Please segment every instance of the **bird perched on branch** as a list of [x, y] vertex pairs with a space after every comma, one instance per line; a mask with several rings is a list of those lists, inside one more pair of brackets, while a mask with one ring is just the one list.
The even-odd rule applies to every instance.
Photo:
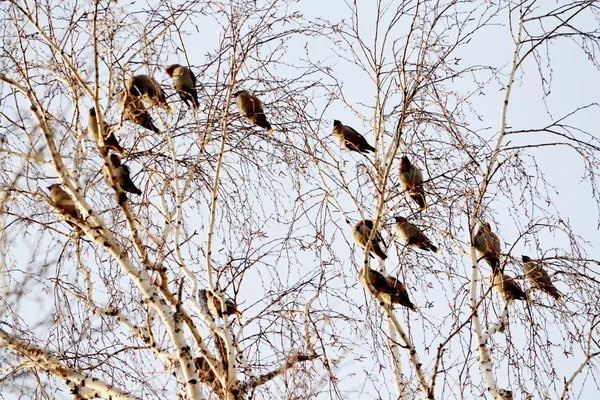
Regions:
[[63, 190], [60, 184], [54, 184], [46, 188], [49, 190], [49, 196], [51, 200], [61, 211], [65, 213], [76, 219], [80, 219], [80, 214], [73, 200], [67, 192]]
[[165, 67], [166, 73], [172, 78], [174, 87], [178, 92], [181, 98], [186, 105], [190, 108], [190, 102], [193, 109], [197, 109], [199, 105], [196, 88], [196, 78], [189, 68], [178, 64], [175, 64]]
[[121, 119], [130, 121], [156, 133], [161, 133], [161, 131], [155, 126], [151, 117], [140, 98], [131, 95], [126, 91], [122, 91], [118, 97], [118, 102], [121, 112]]
[[[49, 195], [50, 199], [54, 204], [57, 207], [64, 213], [76, 219], [80, 219], [80, 213], [75, 204], [73, 200], [70, 196], [66, 191], [62, 189], [61, 185], [57, 184], [54, 184], [46, 188], [49, 190]], [[80, 228], [76, 224], [71, 221], [66, 221], [73, 229], [76, 234], [81, 234], [82, 232]]]
[[335, 141], [342, 147], [351, 151], [354, 151], [362, 153], [375, 152], [375, 148], [371, 146], [363, 136], [351, 127], [343, 125], [339, 120], [334, 120], [332, 133]]
[[513, 278], [506, 274], [503, 274], [499, 272], [494, 272], [491, 278], [491, 282], [492, 288], [498, 292], [507, 302], [513, 300], [527, 300], [527, 296], [518, 283]]
[[273, 130], [265, 115], [261, 101], [255, 96], [244, 90], [233, 93], [236, 100], [236, 104], [241, 114], [249, 121], [262, 128], [267, 129], [268, 133], [272, 133]]
[[[105, 147], [119, 153], [124, 156], [127, 152], [122, 148], [109, 125], [109, 124], [104, 121], [103, 125], [105, 134], [103, 140]], [[99, 138], [98, 129], [98, 120], [94, 106], [88, 110], [88, 130], [93, 139], [98, 142]]]
[[217, 380], [215, 375], [209, 364], [204, 357], [200, 356], [201, 357], [195, 357], [193, 360], [198, 372], [199, 380], [203, 383], [208, 385], [212, 387], [215, 385], [219, 385], [219, 381]]
[[[210, 291], [201, 289], [199, 292], [201, 296], [205, 296], [207, 303], [208, 308], [210, 313], [214, 316], [222, 318], [223, 314], [220, 300]], [[237, 308], [234, 302], [230, 298], [225, 298], [225, 314], [229, 316], [234, 314], [240, 316], [242, 315], [240, 311]]]
[[158, 82], [153, 78], [147, 75], [136, 75], [128, 79], [125, 86], [127, 92], [131, 95], [146, 101], [152, 105], [156, 105], [165, 109], [168, 113], [172, 113], [172, 108], [168, 105], [164, 91]]
[[[366, 249], [368, 240], [370, 236], [373, 229], [373, 220], [361, 220], [355, 224], [355, 225], [352, 229], [352, 235], [354, 242], [360, 246], [361, 248]], [[383, 243], [383, 239], [380, 233], [376, 232], [373, 237], [369, 245], [370, 249], [370, 253], [377, 255], [380, 259], [384, 260], [388, 257], [378, 244]]]
[[408, 221], [403, 217], [399, 216], [395, 218], [396, 224], [395, 226], [396, 234], [404, 243], [413, 247], [437, 253], [438, 249], [423, 233], [418, 227]]
[[114, 153], [110, 155], [110, 160], [113, 166], [116, 180], [123, 191], [131, 193], [138, 195], [142, 195], [142, 191], [136, 187], [131, 178], [130, 173], [129, 167], [121, 163], [121, 159], [118, 155]]
[[496, 234], [492, 232], [490, 224], [487, 222], [483, 222], [473, 240], [473, 245], [477, 251], [478, 256], [486, 261], [491, 267], [494, 272], [500, 272], [500, 254], [501, 250], [500, 239]]
[[525, 276], [531, 285], [533, 289], [538, 289], [548, 294], [558, 301], [561, 299], [561, 294], [556, 288], [552, 282], [550, 277], [545, 269], [541, 265], [539, 261], [538, 262], [532, 261], [530, 257], [526, 256], [522, 256], [522, 260], [524, 263], [524, 270]]
[[411, 163], [407, 156], [403, 156], [401, 159], [399, 169], [399, 178], [402, 189], [408, 192], [411, 197], [417, 204], [422, 211], [427, 208], [423, 186], [423, 176], [422, 171]]
[[[383, 301], [388, 304], [399, 304], [414, 311], [417, 309], [410, 299], [405, 285], [396, 278], [389, 276], [385, 276], [381, 273], [368, 267], [367, 272], [367, 278], [366, 280], [362, 269], [359, 278], [359, 279], [363, 285], [367, 287], [375, 295], [380, 294]], [[372, 288], [372, 290], [367, 284], [368, 282]]]

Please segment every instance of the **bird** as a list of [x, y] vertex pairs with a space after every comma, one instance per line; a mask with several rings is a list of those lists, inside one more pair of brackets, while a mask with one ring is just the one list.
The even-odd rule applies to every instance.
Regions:
[[380, 294], [383, 301], [388, 304], [400, 304], [416, 312], [417, 307], [411, 302], [405, 285], [396, 278], [389, 276], [385, 276], [381, 273], [373, 269], [369, 268], [367, 270], [367, 280], [365, 280], [363, 271], [361, 271], [359, 278], [363, 283], [363, 285], [368, 282], [373, 289], [372, 292], [376, 295]]
[[113, 153], [109, 157], [114, 169], [115, 177], [118, 183], [122, 190], [131, 193], [138, 195], [142, 195], [142, 191], [136, 187], [131, 178], [130, 173], [129, 167], [121, 163], [121, 159], [118, 155]]
[[417, 204], [422, 211], [427, 208], [423, 186], [423, 175], [421, 170], [412, 164], [407, 156], [403, 156], [401, 159], [399, 169], [399, 178], [402, 189], [408, 192], [411, 197]]
[[359, 133], [351, 127], [344, 125], [338, 120], [334, 120], [332, 132], [334, 139], [340, 146], [348, 150], [363, 153], [374, 152], [377, 150], [368, 143], [364, 136]]
[[[109, 149], [119, 153], [122, 155], [126, 155], [126, 151], [122, 148], [110, 127], [109, 124], [104, 121], [104, 130], [105, 134], [103, 139], [105, 147]], [[94, 106], [88, 110], [88, 130], [93, 139], [97, 142], [99, 140], [98, 127], [97, 117], [96, 112]]]
[[[46, 188], [49, 190], [49, 195], [50, 199], [61, 211], [75, 219], [80, 219], [80, 214], [73, 200], [70, 196], [66, 191], [62, 189], [61, 185], [58, 184], [54, 184]], [[71, 226], [75, 227], [76, 225], [69, 221], [68, 222]]]
[[273, 130], [264, 113], [261, 101], [255, 96], [244, 90], [234, 92], [233, 96], [236, 98], [236, 104], [241, 114], [249, 121], [262, 128], [267, 129], [268, 133], [273, 133]]
[[[373, 228], [373, 220], [362, 220], [358, 221], [352, 229], [352, 235], [354, 242], [364, 249], [367, 247], [367, 241], [370, 237], [371, 231]], [[388, 257], [379, 245], [380, 242], [383, 243], [383, 239], [380, 233], [376, 232], [374, 235], [370, 245], [370, 253], [373, 253], [379, 257], [380, 259], [384, 260]]]
[[492, 288], [498, 292], [507, 302], [511, 300], [527, 300], [527, 296], [518, 283], [511, 277], [509, 275], [498, 272], [493, 272], [491, 278], [491, 282]]
[[198, 371], [199, 380], [203, 383], [212, 386], [215, 382], [218, 383], [219, 381], [217, 380], [215, 375], [209, 364], [204, 357], [200, 356], [193, 359], [195, 365]]
[[487, 222], [483, 222], [473, 240], [473, 244], [480, 258], [483, 258], [491, 267], [494, 272], [500, 271], [500, 258], [501, 246], [499, 237], [494, 233], [491, 230], [490, 224]]
[[[200, 296], [204, 295], [207, 301], [207, 305], [210, 313], [214, 316], [218, 317], [222, 317], [223, 314], [220, 300], [209, 290], [200, 290]], [[230, 298], [225, 298], [225, 314], [229, 316], [234, 314], [240, 316], [242, 315], [240, 311], [237, 308], [234, 302]]]
[[423, 233], [418, 227], [411, 223], [405, 218], [400, 216], [395, 217], [396, 225], [395, 224], [396, 235], [406, 244], [420, 249], [437, 253], [438, 249]]
[[498, 393], [501, 397], [502, 400], [513, 400], [513, 392], [507, 389], [500, 389], [498, 392]]
[[525, 276], [533, 289], [538, 289], [550, 295], [558, 302], [561, 298], [561, 294], [553, 284], [550, 277], [545, 269], [541, 266], [540, 262], [532, 261], [530, 257], [526, 256], [522, 256], [522, 260], [524, 263], [524, 270]]
[[168, 105], [164, 91], [158, 82], [153, 78], [147, 75], [134, 75], [128, 79], [125, 86], [128, 93], [133, 96], [147, 101], [152, 105], [157, 105], [165, 109], [168, 113], [172, 113], [172, 108]]
[[190, 108], [190, 102], [192, 108], [197, 109], [199, 105], [196, 88], [196, 78], [189, 68], [178, 64], [175, 64], [165, 67], [166, 73], [172, 78], [174, 87], [178, 92], [181, 98], [186, 105]]
[[143, 102], [137, 97], [129, 95], [127, 91], [122, 91], [118, 97], [118, 101], [121, 112], [121, 117], [123, 121], [128, 120], [156, 133], [162, 133], [154, 124], [150, 115], [144, 106]]

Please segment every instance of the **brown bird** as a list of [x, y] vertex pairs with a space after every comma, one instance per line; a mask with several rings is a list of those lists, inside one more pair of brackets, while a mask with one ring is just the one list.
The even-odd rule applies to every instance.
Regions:
[[210, 366], [204, 357], [200, 356], [193, 359], [195, 365], [198, 371], [199, 379], [201, 382], [210, 386], [214, 384], [220, 382], [216, 378], [214, 373]]
[[[105, 147], [119, 153], [124, 156], [127, 152], [121, 147], [111, 128], [108, 123], [104, 122], [104, 130], [105, 134], [104, 139], [104, 143]], [[93, 139], [97, 142], [99, 140], [98, 127], [96, 112], [94, 106], [88, 110], [88, 130]]]
[[401, 217], [395, 217], [396, 225], [395, 224], [396, 235], [406, 244], [421, 249], [437, 253], [438, 249], [423, 233], [418, 227], [411, 223], [405, 218], [400, 216]]
[[527, 296], [518, 283], [513, 278], [506, 274], [502, 274], [498, 272], [494, 272], [491, 277], [492, 288], [498, 292], [506, 301], [515, 300], [527, 300]]
[[261, 101], [255, 96], [244, 89], [233, 94], [236, 99], [236, 104], [241, 114], [249, 121], [262, 128], [267, 129], [268, 133], [272, 133], [273, 130], [264, 113]]
[[500, 271], [500, 258], [501, 246], [499, 237], [491, 231], [490, 223], [484, 222], [480, 227], [473, 241], [473, 245], [477, 251], [479, 257], [484, 259], [491, 267], [494, 272]]
[[531, 285], [533, 289], [537, 289], [546, 293], [555, 298], [556, 302], [561, 299], [561, 294], [553, 284], [550, 277], [545, 269], [541, 265], [539, 262], [532, 261], [529, 256], [522, 256], [522, 260], [524, 263], [524, 270], [525, 276]]
[[423, 176], [422, 171], [413, 165], [410, 161], [407, 156], [403, 156], [400, 162], [399, 173], [399, 178], [402, 189], [408, 192], [413, 200], [418, 204], [421, 211], [427, 208], [423, 186]]
[[121, 159], [118, 155], [114, 153], [110, 155], [110, 160], [113, 165], [115, 176], [118, 183], [122, 190], [131, 193], [138, 195], [142, 195], [142, 191], [136, 187], [131, 178], [130, 173], [129, 167], [121, 163]]
[[189, 68], [178, 64], [174, 64], [164, 68], [166, 72], [172, 79], [174, 88], [178, 91], [181, 98], [186, 105], [190, 108], [190, 102], [192, 108], [197, 109], [199, 105], [196, 88], [196, 78]]
[[76, 219], [80, 219], [80, 214], [74, 202], [70, 196], [66, 191], [62, 189], [61, 185], [57, 184], [54, 184], [46, 188], [49, 190], [49, 196], [52, 202], [63, 212], [67, 214]]
[[513, 392], [507, 389], [500, 389], [498, 392], [498, 393], [501, 397], [502, 400], [513, 400]]
[[[368, 267], [367, 274], [367, 280], [370, 284], [373, 290], [370, 289], [375, 295], [380, 294], [384, 302], [388, 304], [400, 304], [414, 311], [418, 308], [411, 302], [405, 285], [394, 277], [389, 276], [385, 276], [381, 273]], [[366, 283], [362, 270], [358, 278], [364, 283]]]
[[348, 150], [362, 153], [375, 152], [375, 148], [371, 146], [363, 136], [351, 127], [343, 125], [339, 120], [334, 120], [332, 133], [335, 141], [342, 147]]
[[144, 106], [143, 102], [137, 97], [128, 94], [127, 91], [122, 91], [118, 97], [118, 101], [121, 112], [121, 117], [123, 121], [128, 120], [156, 133], [162, 133], [154, 124], [150, 115]]
[[157, 105], [165, 109], [168, 113], [172, 113], [172, 108], [168, 105], [164, 91], [158, 82], [148, 75], [137, 75], [128, 79], [126, 83], [126, 91], [131, 95], [146, 101], [153, 105]]
[[[360, 220], [352, 229], [352, 235], [354, 242], [360, 246], [361, 248], [366, 249], [368, 240], [370, 236], [371, 232], [373, 228], [373, 221], [369, 220]], [[370, 253], [373, 253], [379, 257], [380, 259], [384, 260], [388, 257], [383, 251], [379, 245], [379, 243], [383, 243], [383, 239], [380, 233], [376, 231], [369, 247], [370, 247]]]
[[[200, 296], [204, 295], [206, 298], [209, 311], [213, 316], [220, 317], [223, 315], [222, 310], [221, 303], [217, 297], [209, 290], [200, 290]], [[234, 314], [240, 316], [242, 315], [240, 311], [237, 308], [234, 302], [230, 298], [225, 298], [225, 308], [225, 314], [229, 316]]]

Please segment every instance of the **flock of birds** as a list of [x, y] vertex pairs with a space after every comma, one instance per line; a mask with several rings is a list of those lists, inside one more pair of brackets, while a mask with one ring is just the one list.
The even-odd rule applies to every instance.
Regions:
[[[144, 103], [163, 108], [171, 114], [172, 110], [167, 102], [164, 90], [155, 79], [147, 75], [135, 75], [126, 82], [125, 89], [117, 96], [122, 121], [130, 121], [156, 133], [161, 132], [156, 126]], [[513, 278], [504, 273], [500, 265], [500, 241], [488, 223], [484, 221], [472, 241], [480, 258], [486, 260], [492, 269], [491, 285], [507, 300], [527, 300], [527, 295]], [[95, 108], [91, 107], [88, 113], [88, 132], [98, 144], [102, 155], [107, 155], [109, 150], [114, 151], [109, 156], [117, 183], [124, 192], [141, 195], [142, 191], [133, 183], [128, 166], [122, 163], [120, 156], [127, 154], [115, 135], [115, 125], [110, 125], [106, 122], [100, 127]], [[403, 283], [391, 276], [387, 276], [369, 267], [364, 274], [362, 270], [358, 278], [376, 295], [380, 295], [387, 304], [398, 304], [416, 310]], [[419, 207], [420, 212], [427, 208], [422, 171], [411, 163], [407, 155], [400, 159], [399, 178], [401, 187]], [[189, 68], [178, 64], [173, 64], [164, 69], [172, 79], [173, 86], [185, 104], [195, 110], [199, 107], [195, 77]], [[247, 120], [272, 134], [273, 130], [265, 114], [260, 99], [244, 90], [234, 93], [238, 110]], [[373, 221], [366, 219], [356, 223], [352, 229], [353, 241], [371, 254], [384, 261], [387, 257], [381, 246], [383, 239], [379, 231], [373, 232]], [[396, 216], [395, 233], [406, 245], [422, 250], [437, 253], [438, 249], [420, 229], [402, 216]], [[332, 133], [335, 141], [343, 148], [363, 154], [376, 151], [361, 134], [351, 127], [334, 120]], [[559, 300], [560, 295], [548, 274], [539, 263], [523, 255], [525, 276], [533, 288], [541, 290]], [[67, 222], [76, 229], [78, 224], [73, 221], [81, 221], [80, 212], [70, 195], [58, 183], [48, 187], [50, 199], [59, 211], [71, 217]], [[211, 314], [221, 317], [222, 313], [219, 302], [208, 290], [204, 292]], [[227, 299], [222, 311], [229, 315], [240, 313], [231, 299]], [[125, 197], [119, 201], [127, 201]]]
[[[512, 300], [528, 300], [527, 295], [513, 277], [504, 273], [500, 263], [501, 246], [499, 237], [492, 231], [489, 222], [482, 223], [472, 241], [480, 260], [484, 259], [493, 269], [489, 284], [505, 299], [506, 305]], [[358, 279], [376, 295], [381, 295], [382, 300], [388, 304], [399, 304], [415, 311], [416, 307], [411, 301], [405, 285], [399, 280], [368, 267], [365, 274], [362, 269]], [[421, 211], [427, 208], [423, 183], [423, 172], [412, 164], [406, 155], [400, 159], [399, 178], [401, 187], [414, 201]], [[352, 229], [352, 238], [356, 244], [381, 260], [385, 260], [387, 256], [381, 246], [383, 239], [379, 231], [373, 232], [374, 222], [366, 219], [356, 223]], [[395, 232], [399, 239], [407, 245], [418, 249], [437, 253], [438, 249], [420, 229], [402, 216], [395, 216]], [[554, 285], [547, 271], [537, 262], [526, 256], [522, 256], [524, 267], [524, 274], [533, 289], [541, 290], [560, 301], [561, 295]], [[362, 153], [374, 152], [375, 150], [360, 133], [336, 120], [334, 124], [333, 133], [334, 139], [344, 148]]]

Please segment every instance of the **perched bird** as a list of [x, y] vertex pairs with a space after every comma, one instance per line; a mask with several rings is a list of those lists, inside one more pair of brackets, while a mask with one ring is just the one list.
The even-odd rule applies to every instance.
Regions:
[[130, 173], [129, 167], [121, 163], [121, 159], [118, 155], [114, 153], [110, 155], [110, 160], [113, 166], [115, 174], [116, 179], [118, 183], [122, 190], [131, 193], [138, 195], [142, 195], [142, 191], [136, 187], [131, 178]]
[[[119, 153], [125, 156], [126, 152], [119, 144], [117, 139], [111, 129], [108, 123], [104, 122], [104, 130], [105, 134], [104, 139], [103, 138], [105, 147]], [[97, 142], [99, 140], [98, 127], [96, 112], [94, 106], [88, 110], [88, 130], [93, 139]]]
[[423, 233], [417, 226], [407, 221], [407, 219], [403, 217], [395, 217], [396, 225], [395, 224], [396, 235], [408, 245], [421, 249], [437, 253], [438, 249]]
[[[366, 249], [368, 240], [370, 236], [371, 232], [373, 228], [373, 221], [369, 220], [360, 220], [352, 229], [352, 235], [354, 242], [360, 246], [361, 248]], [[380, 259], [384, 260], [388, 257], [384, 252], [379, 245], [380, 242], [383, 243], [383, 239], [380, 233], [376, 232], [374, 235], [370, 245], [370, 253], [373, 253], [379, 257]]]
[[335, 141], [342, 147], [348, 150], [362, 153], [375, 152], [375, 148], [371, 146], [363, 136], [351, 127], [343, 125], [339, 120], [334, 120], [332, 133]]
[[366, 281], [362, 270], [359, 277], [363, 284], [369, 283], [373, 290], [370, 289], [375, 295], [380, 294], [384, 302], [388, 304], [400, 304], [412, 310], [417, 310], [416, 306], [410, 300], [408, 293], [404, 284], [395, 278], [390, 276], [385, 276], [381, 273], [368, 267]]
[[122, 91], [118, 97], [118, 102], [121, 112], [121, 116], [122, 120], [128, 120], [156, 133], [162, 133], [154, 124], [150, 115], [144, 106], [143, 102], [137, 97], [128, 94], [127, 91]]
[[506, 301], [515, 300], [527, 300], [527, 296], [518, 283], [511, 277], [506, 274], [502, 274], [499, 272], [494, 272], [491, 278], [491, 282], [492, 288], [498, 292]]
[[274, 132], [264, 113], [261, 101], [255, 96], [244, 89], [233, 94], [235, 97], [237, 106], [241, 114], [249, 121], [266, 130], [270, 133]]
[[500, 258], [501, 246], [499, 237], [491, 231], [490, 223], [484, 222], [479, 229], [473, 240], [473, 244], [477, 252], [479, 257], [484, 259], [491, 267], [494, 272], [500, 271]]
[[199, 105], [196, 88], [196, 78], [189, 68], [178, 64], [174, 64], [164, 68], [166, 72], [172, 79], [174, 88], [178, 91], [181, 98], [186, 105], [190, 108], [190, 102], [192, 108], [197, 109]]
[[403, 156], [400, 162], [399, 171], [399, 178], [402, 189], [408, 192], [413, 200], [415, 201], [421, 210], [427, 209], [427, 205], [425, 199], [425, 193], [423, 187], [423, 176], [422, 171], [411, 163], [407, 156]]
[[[58, 184], [54, 184], [46, 188], [49, 190], [49, 196], [51, 200], [55, 205], [65, 213], [76, 219], [80, 219], [80, 214], [74, 202], [68, 193]], [[67, 221], [71, 226], [76, 227], [74, 223]]]
[[501, 397], [502, 400], [513, 400], [513, 392], [509, 390], [505, 389], [500, 389], [498, 392], [498, 393]]
[[541, 266], [539, 262], [532, 261], [529, 256], [522, 256], [522, 260], [524, 263], [524, 272], [526, 278], [534, 289], [540, 290], [555, 298], [555, 300], [559, 301], [561, 297], [561, 293], [556, 288], [553, 284], [546, 270]]
[[214, 373], [209, 364], [204, 357], [200, 356], [193, 359], [195, 365], [198, 371], [199, 379], [202, 383], [212, 386], [215, 382], [216, 383], [220, 382], [216, 378]]
[[[209, 311], [212, 315], [218, 317], [222, 317], [223, 314], [220, 300], [209, 290], [200, 290], [200, 296], [204, 295], [206, 298]], [[226, 298], [225, 310], [225, 314], [229, 316], [234, 314], [240, 316], [241, 316], [241, 312], [237, 308], [232, 299]]]
[[128, 79], [125, 86], [127, 92], [131, 95], [147, 101], [153, 105], [157, 105], [165, 109], [168, 113], [172, 113], [172, 108], [168, 105], [164, 91], [158, 82], [148, 75], [137, 75]]

